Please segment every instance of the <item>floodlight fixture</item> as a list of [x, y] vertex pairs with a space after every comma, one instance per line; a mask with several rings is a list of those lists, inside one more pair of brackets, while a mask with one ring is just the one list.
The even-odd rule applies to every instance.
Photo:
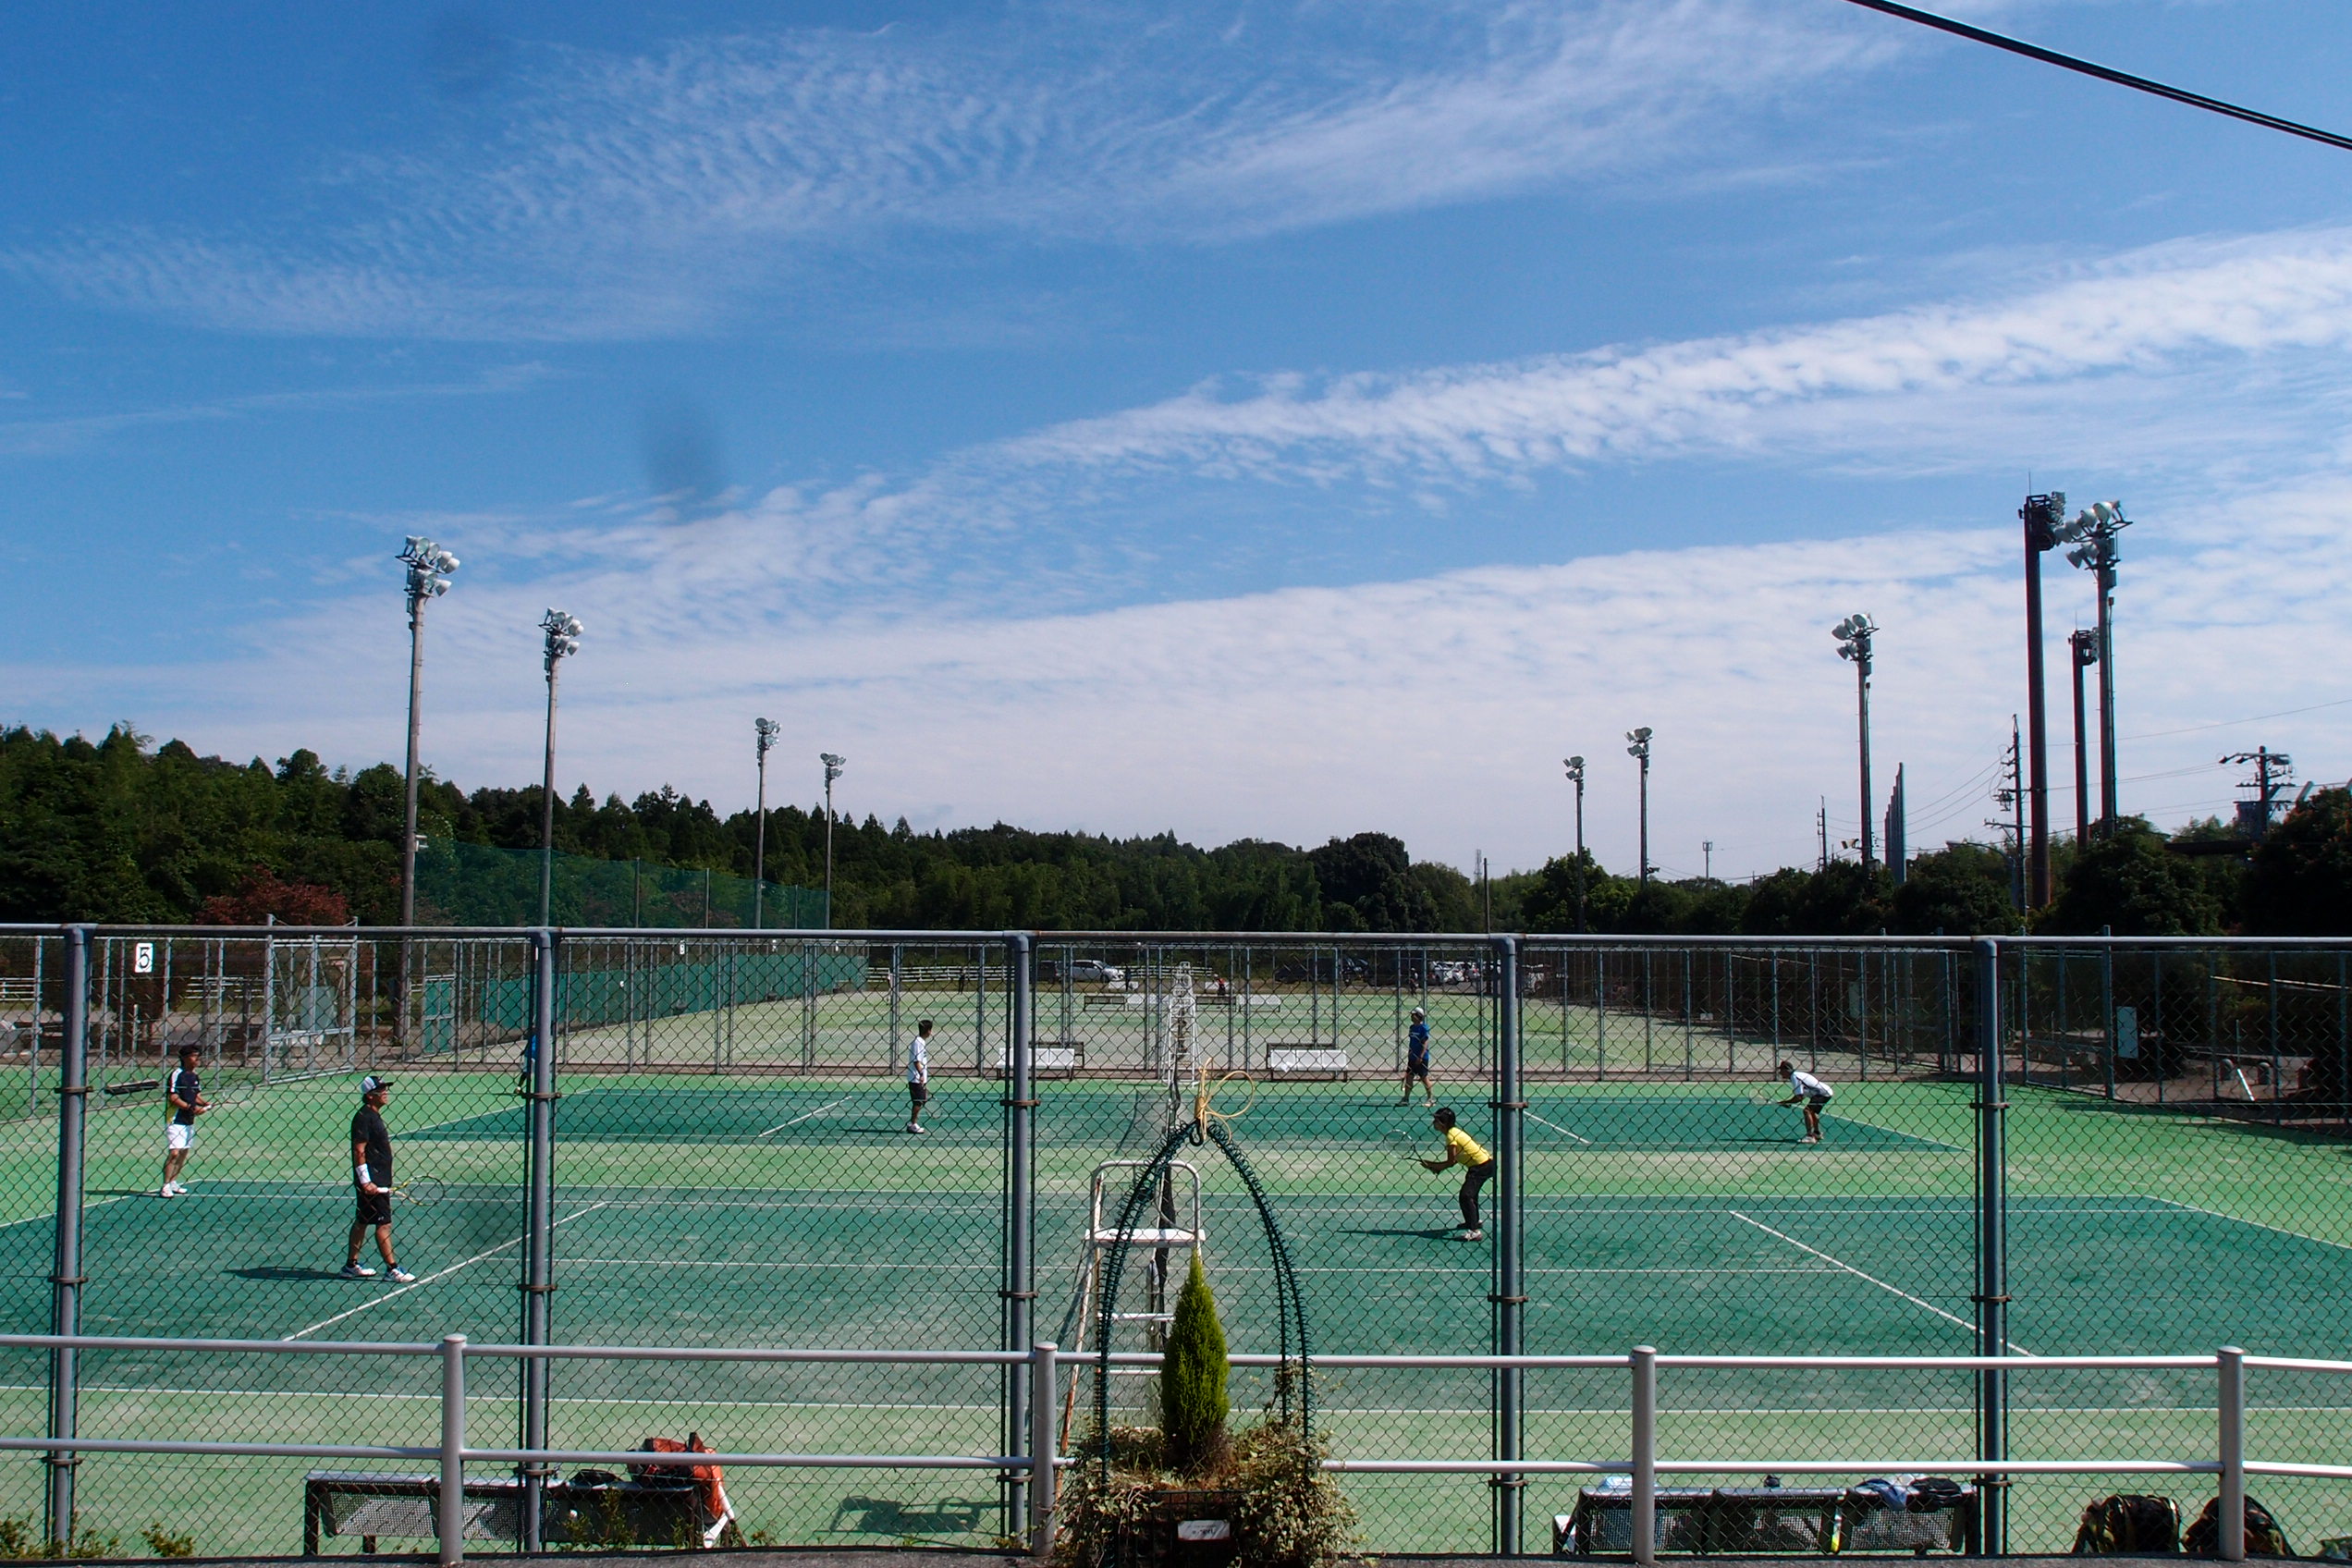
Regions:
[[766, 755], [780, 737], [781, 726], [776, 721], [761, 716], [755, 718], [755, 762], [757, 773], [753, 928], [764, 925], [765, 871], [764, 866], [766, 817], [765, 798], [765, 768]]
[[553, 835], [555, 802], [555, 770], [558, 665], [562, 659], [578, 652], [580, 636], [585, 629], [578, 618], [550, 606], [538, 624], [544, 634], [544, 667], [547, 687], [543, 799], [542, 867], [538, 923], [545, 927], [551, 920]]
[[2062, 532], [2066, 528], [2064, 494], [2056, 491], [2027, 496], [2017, 514], [2023, 527], [2027, 689], [2024, 790], [2030, 808], [2030, 831], [2026, 852], [2027, 909], [2047, 906], [2052, 895], [2047, 765], [2047, 727], [2040, 557], [2060, 544]]
[[1562, 760], [1565, 772], [1574, 790], [1575, 854], [1574, 865], [1577, 903], [1577, 929], [1580, 934], [1586, 929], [1586, 911], [1584, 824], [1584, 803], [1586, 782], [1586, 759], [1581, 755], [1573, 755]]
[[1650, 766], [1652, 729], [1648, 726], [1626, 732], [1627, 753], [1638, 760], [1639, 772], [1638, 822], [1639, 885], [1646, 887], [1652, 870], [1648, 854], [1648, 778]]
[[2119, 501], [2094, 502], [2066, 525], [2067, 536], [2077, 543], [2065, 557], [2076, 569], [2093, 572], [2095, 585], [2101, 789], [2101, 824], [2103, 831], [2112, 831], [2119, 812], [2117, 783], [2116, 736], [2113, 703], [2113, 605], [2119, 559], [2118, 540], [2121, 531], [2131, 524]]
[[1869, 731], [1869, 682], [1873, 666], [1873, 640], [1878, 629], [1867, 613], [1857, 612], [1845, 617], [1831, 629], [1841, 657], [1856, 665], [1857, 686], [1859, 776], [1861, 834], [1859, 843], [1866, 876], [1875, 864], [1874, 806], [1871, 776]]

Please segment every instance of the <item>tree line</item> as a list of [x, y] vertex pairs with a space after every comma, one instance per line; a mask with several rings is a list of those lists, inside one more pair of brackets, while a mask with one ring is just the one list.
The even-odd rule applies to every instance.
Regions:
[[[1973, 934], [2018, 930], [2008, 856], [1989, 845], [1957, 842], [1913, 860], [1904, 883], [1851, 861], [1781, 871], [1746, 882], [1639, 880], [1610, 872], [1587, 852], [1477, 884], [1448, 865], [1413, 859], [1394, 836], [1370, 831], [1310, 848], [1249, 839], [1206, 850], [1164, 834], [1124, 839], [994, 826], [923, 833], [871, 816], [834, 825], [834, 925], [845, 927], [1448, 932], [1490, 930], [1754, 936]], [[238, 764], [117, 725], [98, 741], [20, 727], [0, 730], [0, 919], [27, 922], [387, 924], [398, 920], [404, 780], [393, 765], [331, 769], [312, 751]], [[2210, 821], [2169, 837], [2136, 818], [2088, 844], [2057, 846], [2058, 899], [2032, 925], [2040, 931], [2125, 935], [2352, 934], [2352, 795], [2336, 789], [2312, 794], [2248, 856], [2181, 852], [2224, 835]], [[598, 801], [584, 785], [555, 806], [555, 845], [566, 853], [753, 875], [759, 822], [751, 810], [727, 815], [672, 789]], [[515, 850], [539, 845], [541, 790], [458, 785], [429, 777], [420, 784], [420, 828], [428, 836]], [[822, 885], [827, 831], [822, 809], [783, 805], [767, 813], [765, 871], [771, 881]]]

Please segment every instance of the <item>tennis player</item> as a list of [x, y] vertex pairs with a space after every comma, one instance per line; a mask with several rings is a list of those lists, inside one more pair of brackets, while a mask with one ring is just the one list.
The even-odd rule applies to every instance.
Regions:
[[1797, 1069], [1793, 1062], [1784, 1060], [1779, 1064], [1779, 1071], [1789, 1082], [1791, 1096], [1780, 1103], [1786, 1107], [1802, 1105], [1807, 1135], [1801, 1141], [1807, 1145], [1819, 1145], [1821, 1141], [1821, 1111], [1833, 1096], [1834, 1092], [1831, 1085], [1816, 1076]]
[[381, 1113], [390, 1096], [390, 1081], [371, 1075], [361, 1080], [362, 1105], [351, 1121], [351, 1152], [357, 1212], [349, 1231], [346, 1264], [341, 1272], [346, 1279], [374, 1279], [378, 1271], [360, 1264], [360, 1255], [368, 1231], [372, 1229], [389, 1281], [410, 1283], [416, 1278], [396, 1261], [392, 1233], [392, 1155], [388, 1132]]
[[1412, 1021], [1407, 1036], [1407, 1055], [1400, 1106], [1409, 1104], [1411, 1088], [1417, 1079], [1424, 1090], [1426, 1104], [1433, 1104], [1433, 1097], [1429, 1084], [1429, 1051], [1430, 1033], [1424, 1010], [1416, 1006], [1411, 1012]]
[[921, 1118], [927, 1102], [928, 1089], [927, 1047], [934, 1028], [933, 1021], [925, 1019], [919, 1021], [915, 1035], [909, 1041], [907, 1061], [907, 1085], [910, 1102], [910, 1117], [906, 1129], [907, 1133], [920, 1134], [928, 1131], [921, 1125]]
[[1451, 1108], [1439, 1108], [1432, 1116], [1432, 1126], [1442, 1133], [1448, 1153], [1443, 1160], [1420, 1160], [1424, 1168], [1437, 1174], [1458, 1165], [1465, 1170], [1459, 1195], [1462, 1240], [1472, 1242], [1483, 1240], [1479, 1192], [1496, 1172], [1493, 1157], [1457, 1125], [1455, 1114]]
[[178, 1053], [180, 1065], [165, 1084], [165, 1096], [171, 1111], [167, 1128], [167, 1149], [159, 1197], [169, 1198], [185, 1195], [187, 1190], [178, 1179], [192, 1149], [196, 1118], [209, 1110], [212, 1104], [201, 1092], [201, 1082], [197, 1068], [202, 1053], [197, 1045], [183, 1046]]

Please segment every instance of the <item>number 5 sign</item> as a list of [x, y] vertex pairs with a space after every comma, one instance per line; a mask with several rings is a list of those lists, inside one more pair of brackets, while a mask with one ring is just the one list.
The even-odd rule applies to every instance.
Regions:
[[135, 974], [143, 975], [152, 974], [154, 971], [155, 943], [141, 940], [134, 945], [133, 959], [133, 971]]

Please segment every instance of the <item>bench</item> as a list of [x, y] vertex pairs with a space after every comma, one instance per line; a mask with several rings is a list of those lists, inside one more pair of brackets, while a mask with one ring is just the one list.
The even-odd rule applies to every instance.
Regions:
[[[1033, 1042], [1031, 1049], [1031, 1070], [1033, 1078], [1073, 1078], [1084, 1066], [1084, 1040], [1039, 1040]], [[1009, 1077], [1012, 1069], [1009, 1051], [1000, 1051], [994, 1075], [999, 1078]]]
[[1344, 1048], [1334, 1045], [1283, 1043], [1268, 1043], [1265, 1054], [1266, 1070], [1269, 1078], [1344, 1082], [1350, 1075], [1350, 1061]]
[[[615, 1477], [608, 1482], [588, 1480], [599, 1473], [584, 1472], [570, 1481], [550, 1480], [543, 1488], [541, 1538], [550, 1545], [693, 1545], [706, 1542], [714, 1533], [700, 1486], [691, 1480], [642, 1482]], [[440, 1488], [438, 1476], [317, 1470], [305, 1475], [302, 1556], [320, 1557], [323, 1537], [359, 1536], [363, 1553], [375, 1554], [379, 1537], [431, 1539], [438, 1535], [435, 1514]], [[517, 1543], [521, 1537], [521, 1482], [511, 1476], [465, 1481], [463, 1538]]]
[[1141, 1009], [1146, 1005], [1147, 998], [1142, 994], [1096, 992], [1084, 994], [1081, 999], [1084, 1006], [1088, 1008], [1130, 1009]]
[[[1876, 1505], [1844, 1488], [1658, 1488], [1655, 1542], [1658, 1552], [1728, 1556], [1854, 1554], [1976, 1550], [1974, 1491], [1964, 1491], [1955, 1505], [1916, 1513]], [[1553, 1516], [1553, 1554], [1585, 1557], [1630, 1553], [1633, 1514], [1629, 1488], [1606, 1487], [1583, 1488], [1573, 1513]]]

